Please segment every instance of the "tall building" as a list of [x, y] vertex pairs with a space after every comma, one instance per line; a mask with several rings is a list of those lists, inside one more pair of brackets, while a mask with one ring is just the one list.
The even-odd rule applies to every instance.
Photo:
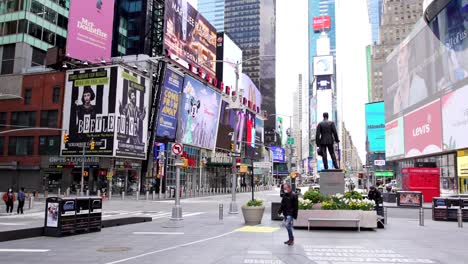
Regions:
[[342, 154], [343, 159], [341, 167], [346, 170], [347, 174], [356, 174], [356, 172], [362, 171], [362, 162], [358, 154], [357, 149], [354, 144], [351, 136], [344, 123], [342, 123], [342, 134], [341, 136], [343, 148], [343, 156]]
[[35, 66], [45, 66], [47, 49], [54, 47], [65, 48], [67, 33], [69, 0], [44, 0], [40, 1], [36, 0], [29, 1], [14, 0], [0, 1], [0, 74], [10, 74], [23, 72], [28, 68]]
[[[243, 62], [242, 66], [243, 72], [248, 75], [259, 89], [262, 95], [262, 109], [267, 111], [269, 115], [276, 114], [275, 97], [275, 45], [276, 40], [275, 35], [276, 29], [276, 0], [225, 0], [225, 20], [224, 29], [239, 46], [243, 52]], [[265, 123], [265, 132], [275, 129], [275, 118], [269, 118]]]
[[371, 50], [371, 71], [370, 69], [371, 92], [370, 96], [371, 102], [383, 101], [384, 97], [382, 68], [385, 63], [387, 57], [393, 50], [411, 31], [414, 25], [422, 15], [422, 6], [423, 0], [384, 0], [383, 2], [381, 22], [379, 33], [380, 44], [374, 45]]
[[384, 0], [367, 0], [368, 11], [369, 15], [369, 19], [371, 24], [372, 34], [372, 40], [373, 44], [378, 44], [379, 42], [379, 30], [382, 13], [382, 1]]
[[225, 4], [225, 0], [198, 0], [198, 5], [197, 10], [216, 28], [217, 32], [221, 32], [224, 31]]

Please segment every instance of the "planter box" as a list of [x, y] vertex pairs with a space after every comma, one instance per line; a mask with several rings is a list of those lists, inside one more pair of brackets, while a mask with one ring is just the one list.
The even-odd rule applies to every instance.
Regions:
[[[294, 227], [308, 227], [308, 218], [319, 218], [342, 219], [360, 219], [360, 224], [361, 228], [377, 228], [377, 215], [376, 211], [347, 210], [299, 210], [297, 220], [294, 221]], [[348, 227], [346, 226], [340, 226], [340, 222], [334, 227]]]
[[246, 226], [247, 225], [256, 225], [261, 224], [261, 222], [265, 208], [265, 206], [249, 207], [248, 207], [244, 205], [242, 207], [242, 211]]

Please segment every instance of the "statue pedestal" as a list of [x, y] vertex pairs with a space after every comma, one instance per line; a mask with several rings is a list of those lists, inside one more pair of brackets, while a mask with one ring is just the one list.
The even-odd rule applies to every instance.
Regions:
[[345, 185], [345, 175], [343, 171], [341, 170], [323, 170], [319, 172], [320, 178], [320, 192], [323, 196], [332, 195], [339, 193], [343, 194], [345, 190], [344, 191]]

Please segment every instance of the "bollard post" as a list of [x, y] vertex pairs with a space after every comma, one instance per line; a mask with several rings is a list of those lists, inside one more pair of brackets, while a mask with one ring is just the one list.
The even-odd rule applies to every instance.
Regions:
[[146, 200], [149, 200], [149, 192], [147, 189], [146, 194]]
[[384, 223], [387, 224], [388, 224], [387, 221], [387, 212], [388, 208], [386, 207], [384, 207]]
[[140, 193], [138, 190], [136, 193], [136, 199], [138, 202]]
[[461, 208], [458, 208], [457, 213], [458, 226], [459, 228], [463, 228], [463, 216]]
[[223, 204], [219, 204], [219, 220], [222, 221], [223, 219]]
[[70, 195], [70, 188], [67, 188], [66, 191], [66, 196], [69, 197]]
[[97, 196], [102, 197], [101, 192], [101, 190], [98, 190], [97, 192]]
[[29, 197], [29, 207], [28, 205], [29, 209], [32, 209], [34, 204], [34, 196], [33, 195]]
[[89, 196], [89, 190], [86, 190], [86, 196]]
[[420, 208], [419, 217], [419, 224], [420, 226], [424, 226], [424, 208], [422, 207]]
[[61, 189], [59, 186], [58, 191], [58, 195], [56, 196], [61, 197]]
[[155, 190], [153, 190], [152, 193], [152, 200], [155, 200]]
[[126, 192], [122, 191], [122, 196], [121, 197], [123, 201], [125, 198], [125, 193]]
[[112, 190], [109, 190], [108, 194], [109, 193], [108, 197], [108, 200], [111, 200], [112, 196]]

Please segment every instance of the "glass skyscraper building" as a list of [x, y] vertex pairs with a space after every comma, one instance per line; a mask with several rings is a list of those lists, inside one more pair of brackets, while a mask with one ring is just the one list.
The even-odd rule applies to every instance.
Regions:
[[367, 0], [368, 10], [372, 31], [372, 41], [375, 45], [379, 43], [379, 30], [382, 13], [382, 0]]
[[197, 10], [216, 28], [217, 32], [221, 32], [224, 31], [225, 4], [225, 0], [198, 0], [198, 5]]

